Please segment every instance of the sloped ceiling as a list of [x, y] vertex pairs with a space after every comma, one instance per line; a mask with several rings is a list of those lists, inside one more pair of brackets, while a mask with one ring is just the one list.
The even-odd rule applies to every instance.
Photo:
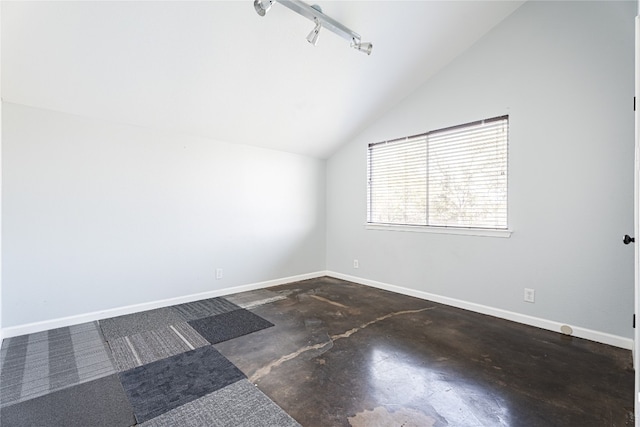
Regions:
[[324, 159], [443, 67], [521, 5], [523, 1], [317, 1], [325, 13], [350, 28], [375, 45], [371, 57], [350, 48], [348, 42], [323, 29], [316, 48], [305, 40], [314, 23], [276, 3], [263, 18], [255, 12], [252, 0], [239, 1], [97, 2], [92, 1], [2, 2], [2, 93], [4, 101], [157, 129], [185, 132], [230, 142], [260, 146]]

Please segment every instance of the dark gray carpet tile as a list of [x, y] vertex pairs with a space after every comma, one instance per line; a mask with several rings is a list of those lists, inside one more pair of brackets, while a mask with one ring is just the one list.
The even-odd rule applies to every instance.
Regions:
[[160, 329], [185, 321], [181, 316], [170, 307], [156, 309], [102, 320], [98, 322], [107, 341], [148, 331]]
[[50, 393], [46, 395], [4, 407], [0, 412], [0, 425], [10, 427], [59, 426], [69, 427], [82, 426], [128, 427], [134, 425], [135, 421], [132, 408], [128, 400], [116, 374]]
[[285, 295], [264, 289], [260, 289], [252, 291], [244, 292], [224, 297], [229, 301], [236, 304], [242, 308], [249, 309], [262, 305], [285, 299], [288, 297]]
[[114, 374], [115, 370], [96, 321], [89, 323], [11, 338], [4, 340], [0, 357], [0, 407], [44, 395], [51, 392]]
[[224, 298], [218, 297], [219, 298], [214, 298], [203, 300], [177, 305], [172, 307], [175, 310], [187, 321], [189, 321], [238, 310], [240, 307]]
[[222, 342], [270, 327], [274, 326], [272, 323], [244, 309], [240, 309], [232, 312], [188, 322], [195, 330], [212, 344]]
[[108, 343], [112, 353], [116, 369], [120, 372], [127, 370], [204, 346], [210, 344], [185, 322], [176, 324], [162, 329], [144, 332], [126, 337], [113, 339]]
[[299, 424], [251, 383], [247, 380], [240, 380], [226, 387], [177, 408], [142, 424], [141, 427], [172, 427], [176, 426], [189, 427], [222, 427], [235, 426], [258, 427], [299, 427]]
[[207, 346], [154, 362], [120, 373], [120, 379], [132, 405], [136, 418], [139, 423], [149, 420], [237, 381], [246, 378], [240, 370], [211, 346]]

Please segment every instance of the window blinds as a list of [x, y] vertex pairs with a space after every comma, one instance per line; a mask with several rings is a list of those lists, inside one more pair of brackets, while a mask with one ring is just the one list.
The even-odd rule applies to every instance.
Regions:
[[368, 223], [499, 229], [507, 229], [508, 115], [435, 131], [411, 137], [369, 145], [368, 160], [369, 189], [368, 194]]

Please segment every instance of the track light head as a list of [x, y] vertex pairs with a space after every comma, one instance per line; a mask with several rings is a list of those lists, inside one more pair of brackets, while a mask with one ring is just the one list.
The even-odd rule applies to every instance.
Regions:
[[370, 55], [372, 51], [373, 46], [372, 43], [366, 42], [360, 42], [353, 39], [351, 45], [351, 47], [355, 48], [355, 49], [368, 55]]
[[316, 24], [314, 28], [309, 34], [306, 39], [310, 43], [314, 46], [316, 46], [318, 42], [319, 34], [319, 32], [322, 27], [319, 21], [317, 19], [315, 20]]
[[269, 10], [273, 4], [274, 0], [254, 0], [254, 7], [257, 13], [261, 16], [265, 16], [265, 15]]

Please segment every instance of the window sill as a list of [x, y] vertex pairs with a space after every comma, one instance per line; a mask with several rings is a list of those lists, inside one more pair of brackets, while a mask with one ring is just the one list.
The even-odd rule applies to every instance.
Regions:
[[365, 223], [365, 229], [368, 230], [397, 231], [404, 232], [417, 232], [443, 234], [463, 235], [472, 236], [508, 238], [512, 235], [512, 230], [477, 229], [473, 228], [441, 227], [427, 226], [393, 225], [395, 224], [381, 224]]

